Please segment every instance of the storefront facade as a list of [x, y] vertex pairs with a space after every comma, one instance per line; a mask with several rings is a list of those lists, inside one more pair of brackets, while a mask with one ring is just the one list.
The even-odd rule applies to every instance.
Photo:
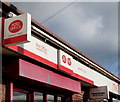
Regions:
[[[25, 13], [21, 11], [9, 3], [5, 2], [2, 2], [2, 16], [0, 20], [0, 25], [1, 29], [0, 29], [2, 44], [1, 43], [2, 55], [2, 71], [3, 75], [1, 87], [2, 93], [0, 99], [8, 102], [12, 101], [19, 102], [59, 102], [101, 102], [108, 101], [112, 102], [112, 98], [119, 99], [120, 101], [120, 96], [119, 89], [120, 79], [99, 65], [91, 59], [86, 56], [53, 33], [38, 23], [38, 22], [31, 18], [30, 14]], [[14, 13], [15, 17], [12, 17]]]

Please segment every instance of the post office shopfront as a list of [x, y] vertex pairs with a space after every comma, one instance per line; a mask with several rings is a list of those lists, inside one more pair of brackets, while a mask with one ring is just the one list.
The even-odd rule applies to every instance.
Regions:
[[[31, 19], [31, 15], [27, 13], [21, 11], [11, 4], [7, 2], [2, 2], [2, 16], [0, 20], [0, 33], [2, 37], [2, 42], [1, 46], [2, 52], [2, 71], [3, 75], [1, 87], [2, 92], [0, 98], [0, 100], [4, 100], [8, 102], [12, 101], [15, 102], [72, 102], [101, 102], [108, 101], [112, 102], [113, 98], [119, 100], [120, 96], [119, 89], [120, 79], [95, 62], [63, 40], [41, 25], [33, 19]], [[16, 15], [13, 18], [12, 14]]]

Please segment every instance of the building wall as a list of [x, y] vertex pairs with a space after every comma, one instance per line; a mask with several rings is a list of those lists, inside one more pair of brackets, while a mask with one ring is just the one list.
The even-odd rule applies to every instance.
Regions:
[[4, 101], [5, 99], [6, 90], [6, 86], [4, 84], [0, 84], [0, 102]]

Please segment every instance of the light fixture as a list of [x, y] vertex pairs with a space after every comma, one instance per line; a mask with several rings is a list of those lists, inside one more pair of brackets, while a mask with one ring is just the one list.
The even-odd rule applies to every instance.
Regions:
[[11, 18], [17, 16], [17, 15], [12, 12], [9, 12], [7, 16]]

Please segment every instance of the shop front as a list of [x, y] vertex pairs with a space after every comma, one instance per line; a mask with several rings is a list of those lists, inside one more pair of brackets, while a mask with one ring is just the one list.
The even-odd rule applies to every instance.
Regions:
[[[73, 47], [63, 40], [52, 33], [33, 19], [31, 18], [30, 14], [22, 12], [14, 7], [9, 3], [3, 2], [3, 16], [0, 20], [0, 29], [0, 33], [2, 37], [2, 43], [1, 47], [2, 51], [2, 57], [3, 61], [2, 62], [3, 82], [1, 86], [2, 92], [2, 97], [0, 97], [0, 100], [4, 100], [7, 102], [64, 102], [101, 102], [108, 101], [112, 102], [112, 98], [120, 99], [118, 87], [120, 83], [120, 79], [108, 71], [88, 57]], [[9, 18], [6, 16], [12, 12], [16, 16]]]
[[16, 102], [20, 101], [25, 102], [72, 102], [72, 95], [75, 93], [81, 93], [81, 86], [80, 82], [76, 81], [58, 74], [54, 73], [54, 72], [43, 68], [39, 66], [26, 61], [21, 59], [12, 58], [7, 56], [7, 59], [3, 59], [6, 60], [4, 67], [4, 80], [3, 82], [5, 86], [6, 84], [6, 100], [8, 101], [13, 100]]

